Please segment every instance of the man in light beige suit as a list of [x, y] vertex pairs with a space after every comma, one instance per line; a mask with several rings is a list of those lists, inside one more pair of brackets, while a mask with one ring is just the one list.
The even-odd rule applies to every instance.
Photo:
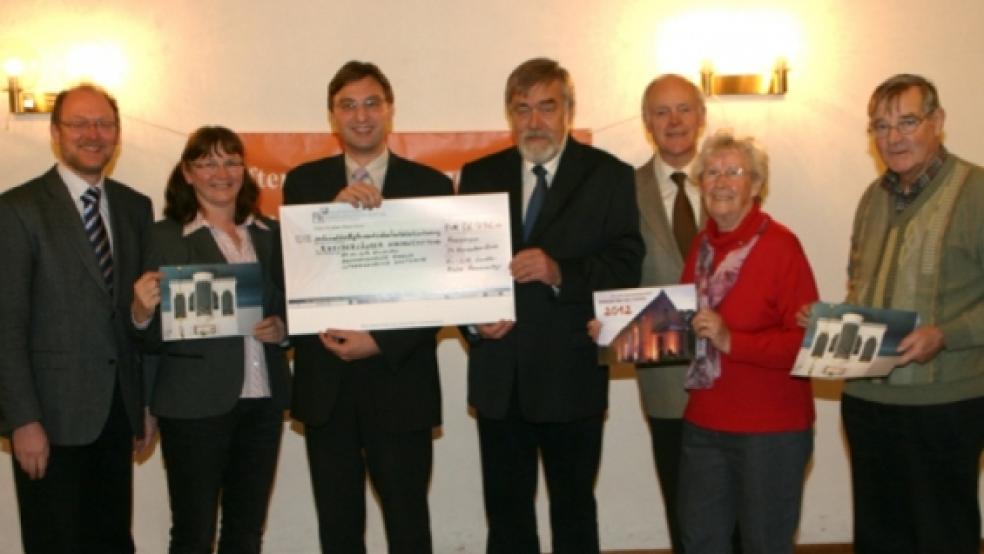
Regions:
[[[640, 230], [646, 245], [646, 254], [643, 264], [641, 286], [674, 284], [679, 281], [685, 257], [697, 230], [704, 221], [697, 183], [689, 177], [689, 169], [697, 151], [697, 142], [705, 123], [705, 106], [700, 90], [689, 81], [679, 75], [668, 74], [655, 78], [645, 90], [642, 101], [642, 118], [656, 149], [654, 156], [634, 172], [640, 217]], [[658, 477], [660, 482], [673, 549], [677, 554], [683, 552], [676, 515], [677, 489], [682, 418], [687, 399], [684, 382], [687, 366], [657, 367], [637, 366], [637, 373], [645, 410], [648, 416]]]

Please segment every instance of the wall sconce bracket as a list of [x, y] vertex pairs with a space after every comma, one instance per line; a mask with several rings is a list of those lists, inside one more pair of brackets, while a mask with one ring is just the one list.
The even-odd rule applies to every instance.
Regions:
[[26, 91], [21, 87], [18, 77], [9, 76], [7, 90], [10, 113], [17, 114], [44, 113], [49, 113], [53, 110], [54, 101], [57, 95], [54, 93], [49, 93]]
[[767, 87], [763, 86], [764, 78], [761, 74], [742, 74], [720, 75], [715, 74], [710, 66], [706, 65], [701, 71], [701, 88], [704, 94], [709, 96], [724, 95], [746, 95], [769, 96], [781, 96], [786, 94], [788, 89], [787, 75], [789, 70], [784, 60], [778, 60], [772, 72]]

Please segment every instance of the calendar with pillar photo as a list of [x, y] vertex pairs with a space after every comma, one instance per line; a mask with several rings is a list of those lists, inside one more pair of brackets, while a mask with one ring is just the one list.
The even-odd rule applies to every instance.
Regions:
[[667, 286], [599, 291], [594, 293], [595, 317], [602, 323], [597, 341], [599, 345], [599, 363], [606, 365], [629, 363], [648, 366], [655, 366], [688, 364], [693, 357], [694, 347], [694, 337], [690, 323], [696, 308], [695, 286], [691, 285], [671, 285]]
[[161, 324], [162, 340], [167, 341], [253, 335], [254, 326], [263, 318], [263, 286], [260, 266], [256, 263], [237, 264], [201, 264], [161, 267]]
[[792, 371], [795, 376], [829, 379], [845, 379], [887, 376], [896, 367], [901, 359], [898, 349], [899, 343], [919, 325], [919, 316], [916, 312], [890, 309], [879, 309], [847, 304], [836, 304], [817, 302], [811, 308], [810, 319], [805, 332], [803, 341]]

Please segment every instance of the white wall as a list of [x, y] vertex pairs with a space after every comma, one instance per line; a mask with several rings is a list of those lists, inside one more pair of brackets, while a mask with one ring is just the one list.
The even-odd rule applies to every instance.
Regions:
[[[765, 208], [801, 236], [825, 299], [842, 298], [850, 218], [863, 187], [878, 173], [865, 135], [865, 103], [870, 90], [887, 75], [903, 71], [923, 73], [937, 82], [947, 114], [947, 146], [967, 158], [984, 163], [984, 138], [979, 131], [984, 112], [979, 93], [984, 87], [979, 55], [984, 49], [984, 4], [978, 0], [943, 0], [930, 7], [918, 0], [691, 1], [686, 3], [586, 0], [498, 1], [315, 1], [274, 2], [106, 0], [97, 4], [34, 0], [8, 0], [0, 12], [0, 56], [43, 57], [84, 41], [122, 49], [125, 68], [115, 90], [123, 111], [124, 146], [113, 176], [149, 194], [160, 209], [164, 182], [187, 133], [202, 124], [219, 123], [240, 131], [322, 131], [326, 128], [325, 84], [339, 65], [351, 58], [376, 61], [390, 77], [396, 92], [396, 129], [407, 131], [504, 129], [502, 91], [506, 75], [517, 63], [539, 54], [557, 58], [572, 71], [577, 87], [577, 126], [593, 129], [595, 143], [638, 165], [650, 154], [637, 113], [642, 88], [655, 74], [672, 70], [696, 77], [701, 57], [721, 39], [734, 52], [768, 33], [750, 27], [746, 17], [778, 17], [791, 66], [789, 95], [780, 99], [714, 99], [709, 102], [709, 131], [724, 125], [760, 138], [772, 155], [772, 188]], [[668, 540], [635, 384], [630, 376], [614, 379], [598, 493], [602, 543], [608, 549], [666, 547]], [[465, 405], [465, 353], [451, 334], [439, 346], [445, 413], [442, 436], [436, 440], [431, 506], [437, 552], [481, 552], [484, 528], [475, 424]], [[838, 387], [817, 386], [816, 451], [807, 483], [800, 535], [801, 542], [847, 542], [851, 534], [849, 473], [839, 419]], [[301, 438], [287, 430], [266, 541], [269, 553], [316, 552], [316, 528]], [[44, 171], [52, 163], [45, 116], [14, 117], [0, 111], [0, 189], [12, 186]], [[136, 469], [135, 535], [141, 551], [162, 552], [166, 545], [169, 517], [161, 460], [157, 454]], [[0, 552], [18, 552], [19, 538], [8, 456], [0, 456]], [[367, 539], [370, 552], [385, 552], [378, 512], [371, 511]]]

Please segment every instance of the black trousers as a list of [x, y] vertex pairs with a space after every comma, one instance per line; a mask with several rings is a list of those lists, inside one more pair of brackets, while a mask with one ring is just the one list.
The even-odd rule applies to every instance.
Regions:
[[258, 554], [261, 549], [262, 536], [275, 474], [283, 426], [283, 410], [276, 409], [269, 398], [259, 399], [240, 399], [231, 412], [214, 417], [190, 419], [160, 418], [161, 445], [166, 471], [172, 518], [171, 537], [169, 549], [170, 554], [208, 554], [212, 552], [215, 540], [217, 514], [221, 506], [222, 522], [218, 550], [220, 554]]
[[396, 432], [384, 430], [380, 424], [367, 374], [353, 371], [345, 376], [330, 419], [323, 425], [305, 427], [305, 439], [319, 526], [319, 536], [323, 552], [334, 554], [365, 554], [366, 469], [380, 500], [389, 552], [393, 554], [426, 554], [432, 551], [428, 503], [427, 498], [433, 458], [431, 429]]
[[854, 504], [854, 531], [855, 551], [859, 554], [888, 553], [895, 554], [977, 554], [981, 541], [981, 518], [978, 498], [981, 454], [984, 447], [984, 397], [953, 403], [924, 406], [886, 405], [844, 395], [842, 399], [842, 415], [850, 450]]
[[135, 548], [131, 533], [132, 511], [132, 463], [133, 433], [117, 388], [109, 415], [101, 433], [93, 443], [81, 446], [51, 445], [46, 475], [40, 480], [30, 480], [15, 459], [13, 463], [23, 546], [25, 554], [106, 554], [133, 553]]
[[599, 552], [597, 513], [594, 489], [599, 467], [602, 443], [603, 415], [599, 415], [577, 421], [558, 423], [536, 423], [524, 421], [515, 405], [505, 420], [490, 419], [479, 414], [478, 421], [485, 505], [489, 528], [487, 554], [537, 554], [541, 553], [536, 525], [535, 498], [537, 483], [538, 455], [542, 457], [550, 504], [550, 517], [552, 536], [552, 552], [556, 554], [588, 553], [595, 554]]
[[669, 533], [673, 552], [677, 554], [683, 554], [682, 538], [678, 516], [678, 495], [683, 419], [648, 417], [654, 458], [661, 490]]

